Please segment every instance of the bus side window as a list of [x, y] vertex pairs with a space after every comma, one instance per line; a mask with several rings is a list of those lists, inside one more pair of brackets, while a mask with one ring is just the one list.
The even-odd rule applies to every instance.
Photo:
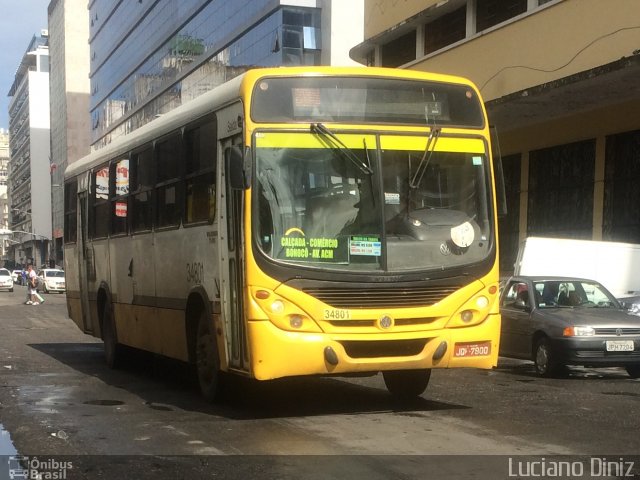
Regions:
[[167, 139], [157, 142], [155, 147], [157, 166], [156, 191], [157, 213], [157, 227], [179, 226], [182, 214], [181, 202], [182, 194], [182, 185], [180, 181], [181, 173], [181, 138], [179, 134], [173, 134]]
[[91, 207], [89, 210], [89, 236], [92, 238], [107, 238], [109, 231], [110, 218], [109, 211], [109, 167], [105, 166], [94, 171], [92, 176]]
[[185, 178], [185, 224], [204, 222], [213, 223], [215, 216], [215, 202], [217, 135], [216, 117], [212, 116], [202, 123], [185, 131], [185, 163], [186, 167]]
[[131, 181], [130, 188], [132, 193], [130, 205], [132, 209], [131, 216], [131, 227], [133, 232], [138, 232], [151, 230], [153, 223], [153, 207], [151, 199], [154, 169], [152, 162], [152, 150], [149, 145], [146, 148], [133, 154], [131, 168]]
[[129, 175], [129, 158], [124, 158], [120, 160], [113, 162], [111, 166], [110, 176], [112, 185], [111, 190], [111, 233], [116, 235], [121, 234], [126, 234], [128, 229], [128, 211]]

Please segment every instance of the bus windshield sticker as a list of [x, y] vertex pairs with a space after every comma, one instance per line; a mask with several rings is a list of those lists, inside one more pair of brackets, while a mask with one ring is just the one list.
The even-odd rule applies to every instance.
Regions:
[[294, 236], [282, 236], [279, 243], [281, 248], [279, 258], [289, 260], [313, 262], [348, 263], [348, 253], [345, 241], [338, 238], [314, 237], [306, 238], [301, 229], [290, 229], [287, 233], [297, 234]]
[[478, 156], [473, 156], [472, 159], [473, 165], [476, 166], [482, 166], [482, 157]]
[[400, 194], [398, 193], [392, 193], [386, 192], [384, 193], [385, 197], [385, 204], [390, 205], [399, 205], [400, 203]]
[[349, 244], [350, 248], [349, 249], [351, 255], [372, 256], [378, 257], [381, 256], [381, 242], [379, 237], [371, 236], [351, 236]]

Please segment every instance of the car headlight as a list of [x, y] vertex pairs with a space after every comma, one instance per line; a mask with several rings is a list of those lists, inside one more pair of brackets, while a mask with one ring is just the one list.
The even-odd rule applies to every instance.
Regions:
[[591, 336], [595, 335], [595, 331], [593, 327], [585, 326], [572, 326], [564, 328], [563, 335], [564, 336], [570, 337], [575, 336]]

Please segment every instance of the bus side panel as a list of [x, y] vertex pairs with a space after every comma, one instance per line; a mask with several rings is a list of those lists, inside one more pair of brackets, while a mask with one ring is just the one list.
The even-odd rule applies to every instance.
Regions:
[[109, 285], [110, 280], [109, 249], [109, 240], [105, 239], [100, 239], [89, 241], [87, 247], [91, 252], [90, 254], [94, 261], [84, 263], [87, 269], [88, 287], [89, 313], [90, 323], [95, 336], [101, 337], [100, 319], [102, 315], [98, 310], [98, 291], [101, 285]]

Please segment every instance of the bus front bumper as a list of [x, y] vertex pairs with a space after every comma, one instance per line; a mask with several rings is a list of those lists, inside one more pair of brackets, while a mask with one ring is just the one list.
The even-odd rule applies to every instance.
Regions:
[[435, 368], [457, 368], [464, 367], [489, 369], [496, 366], [499, 347], [500, 315], [490, 315], [481, 324], [469, 327], [414, 332], [347, 335], [283, 331], [268, 321], [248, 321], [248, 335], [250, 344], [252, 373], [257, 380], [265, 380], [290, 376], [380, 372], [378, 371]]

